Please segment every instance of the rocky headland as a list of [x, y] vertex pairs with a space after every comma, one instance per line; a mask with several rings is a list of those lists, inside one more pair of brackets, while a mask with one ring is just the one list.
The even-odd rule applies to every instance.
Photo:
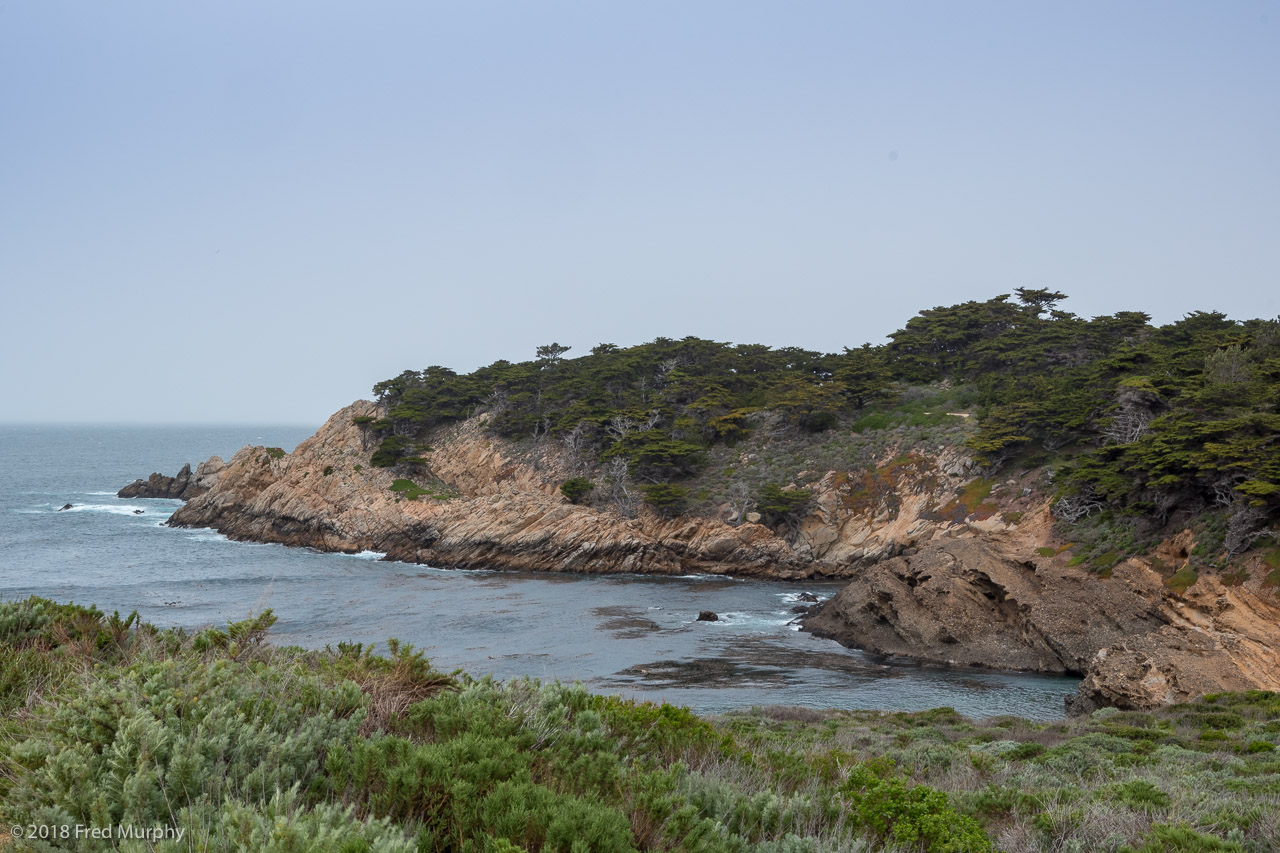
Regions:
[[361, 401], [340, 411], [290, 454], [276, 448], [245, 447], [225, 463], [215, 458], [168, 481], [158, 475], [133, 485], [154, 490], [145, 497], [180, 497], [188, 502], [169, 520], [172, 526], [213, 528], [233, 538], [345, 552], [378, 551], [393, 559], [448, 567], [594, 573], [713, 573], [772, 579], [848, 578], [849, 586], [804, 617], [804, 629], [866, 651], [938, 664], [1077, 674], [1085, 677], [1072, 709], [1083, 712], [1103, 705], [1146, 709], [1217, 690], [1280, 689], [1280, 610], [1275, 595], [1255, 583], [1232, 586], [1206, 575], [1187, 588], [1168, 582], [1187, 562], [1192, 543], [1185, 534], [1166, 541], [1154, 558], [1128, 558], [1105, 577], [1070, 564], [1070, 543], [1056, 542], [1047, 503], [1030, 473], [995, 482], [979, 478], [970, 457], [953, 447], [890, 453], [872, 470], [810, 474], [810, 506], [794, 525], [769, 527], [725, 506], [714, 512], [668, 518], [644, 506], [633, 518], [604, 506], [572, 505], [558, 487], [576, 473], [573, 461], [557, 442], [518, 445], [490, 434], [484, 414], [440, 428], [411, 472], [370, 464], [377, 441], [366, 425], [383, 414], [378, 404]]

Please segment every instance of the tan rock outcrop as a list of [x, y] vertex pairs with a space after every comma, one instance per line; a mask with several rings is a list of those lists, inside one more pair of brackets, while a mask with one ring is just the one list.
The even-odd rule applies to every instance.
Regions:
[[1146, 598], [1125, 586], [1103, 583], [1085, 573], [1010, 559], [979, 538], [934, 543], [913, 556], [893, 558], [866, 569], [819, 610], [804, 619], [805, 629], [878, 654], [899, 655], [938, 664], [1063, 673], [1080, 672], [1098, 649], [1119, 639], [1158, 628], [1161, 623]]
[[1126, 708], [1152, 708], [1211, 692], [1248, 689], [1280, 690], [1280, 606], [1247, 589], [1225, 587], [1215, 578], [1203, 578], [1182, 595], [1167, 587], [1145, 560], [1130, 559], [1105, 578], [1068, 566], [1061, 557], [1042, 557], [1015, 540], [988, 537], [934, 543], [913, 556], [894, 558], [868, 568], [843, 590], [804, 619], [805, 629], [878, 654], [897, 655], [932, 663], [1085, 675], [1080, 691], [1068, 704], [1070, 711], [1085, 712], [1108, 704]]
[[214, 489], [183, 506], [169, 521], [174, 526], [213, 527], [233, 538], [350, 552], [369, 550], [386, 552], [390, 558], [449, 567], [478, 567], [551, 572], [724, 573], [777, 578], [800, 578], [829, 573], [829, 566], [798, 555], [787, 542], [760, 525], [733, 526], [714, 520], [663, 520], [649, 513], [635, 519], [567, 503], [557, 490], [566, 473], [554, 451], [531, 460], [514, 460], [509, 444], [485, 435], [481, 417], [443, 431], [435, 440], [430, 457], [431, 474], [450, 492], [448, 499], [401, 499], [391, 490], [393, 474], [368, 464], [372, 443], [352, 418], [378, 413], [375, 404], [359, 402], [337, 413], [312, 437], [284, 456], [260, 447], [243, 448], [227, 464]]
[[1166, 622], [1154, 631], [1130, 637], [1099, 650], [1089, 662], [1079, 693], [1070, 708], [1081, 713], [1105, 706], [1145, 709], [1214, 692], [1256, 689], [1280, 691], [1280, 609], [1275, 600], [1240, 587], [1226, 587], [1215, 577], [1202, 577], [1183, 594], [1162, 598], [1159, 611]]

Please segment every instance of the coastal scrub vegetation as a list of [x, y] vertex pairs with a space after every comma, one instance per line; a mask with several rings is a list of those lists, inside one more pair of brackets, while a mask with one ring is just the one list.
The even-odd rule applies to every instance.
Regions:
[[[375, 466], [413, 465], [433, 429], [487, 411], [486, 430], [508, 439], [560, 442], [581, 475], [597, 483], [596, 502], [639, 492], [630, 485], [675, 484], [687, 490], [686, 511], [699, 512], [727, 504], [746, 507], [769, 482], [789, 490], [804, 490], [803, 474], [826, 470], [857, 472], [918, 446], [963, 446], [993, 475], [1005, 469], [1041, 468], [1048, 473], [1065, 539], [1121, 543], [1093, 549], [1086, 542], [1076, 555], [1101, 572], [1111, 558], [1144, 552], [1173, 524], [1202, 527], [1200, 563], [1217, 566], [1275, 536], [1280, 506], [1280, 323], [1273, 319], [1233, 320], [1216, 311], [1198, 311], [1158, 328], [1139, 310], [1084, 319], [1060, 308], [1064, 293], [1019, 287], [1013, 294], [921, 311], [881, 345], [864, 344], [835, 353], [688, 338], [657, 340], [630, 348], [601, 343], [584, 356], [568, 359], [568, 347], [550, 343], [525, 362], [499, 361], [465, 375], [440, 366], [408, 371], [373, 386], [386, 415], [365, 424], [378, 438]], [[772, 458], [741, 466], [746, 449], [766, 446]]]
[[1006, 717], [972, 721], [949, 709], [895, 713], [767, 707], [704, 720], [685, 709], [589, 693], [580, 686], [520, 679], [504, 682], [435, 670], [419, 651], [392, 639], [383, 655], [358, 643], [311, 651], [268, 644], [272, 613], [202, 631], [160, 630], [136, 618], [35, 598], [0, 604], [0, 814], [10, 825], [175, 827], [184, 830], [183, 840], [126, 841], [80, 838], [49, 844], [22, 842], [32, 849], [375, 851], [846, 851], [1275, 850], [1280, 833], [1280, 694], [1221, 694], [1154, 712], [1102, 711], [1059, 724]]

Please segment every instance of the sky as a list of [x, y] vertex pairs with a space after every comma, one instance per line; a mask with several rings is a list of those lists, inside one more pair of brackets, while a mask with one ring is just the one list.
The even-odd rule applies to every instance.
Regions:
[[920, 310], [1040, 286], [1069, 294], [1061, 307], [1086, 317], [1142, 309], [1164, 324], [1195, 310], [1220, 310], [1239, 320], [1280, 314], [1280, 5], [1264, 2], [664, 2], [335, 2], [8, 0], [0, 9], [0, 422], [319, 423], [385, 378], [438, 363], [465, 372], [498, 359], [525, 360], [553, 340], [581, 356], [601, 341], [623, 345], [687, 336], [833, 351], [883, 339]]

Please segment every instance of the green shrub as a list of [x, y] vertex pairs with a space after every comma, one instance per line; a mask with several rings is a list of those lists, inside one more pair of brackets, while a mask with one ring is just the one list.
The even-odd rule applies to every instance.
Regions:
[[1183, 593], [1198, 580], [1198, 573], [1189, 563], [1173, 575], [1164, 581], [1166, 587], [1178, 593]]
[[812, 496], [810, 491], [801, 489], [785, 490], [775, 483], [768, 483], [760, 491], [756, 500], [756, 508], [767, 524], [785, 523], [793, 526], [802, 512], [809, 503]]
[[892, 774], [892, 762], [885, 762], [874, 765], [861, 764], [852, 768], [840, 791], [848, 803], [853, 818], [871, 831], [879, 839], [903, 845], [919, 846], [931, 853], [972, 853], [992, 850], [992, 845], [980, 826], [973, 818], [957, 813], [950, 804], [945, 793], [924, 785], [911, 786]]
[[1134, 780], [1115, 785], [1108, 789], [1104, 789], [1102, 796], [1111, 801], [1119, 802], [1134, 808], [1149, 812], [1169, 806], [1171, 802], [1170, 796], [1151, 782], [1144, 780]]
[[575, 477], [563, 482], [560, 487], [561, 493], [573, 504], [581, 504], [596, 486], [589, 479], [582, 477]]
[[1142, 845], [1136, 848], [1126, 847], [1122, 848], [1121, 853], [1244, 853], [1241, 844], [1221, 840], [1194, 830], [1189, 827], [1160, 824], [1154, 824]]
[[396, 465], [400, 460], [409, 455], [415, 446], [415, 442], [406, 436], [396, 435], [388, 435], [382, 439], [379, 446], [371, 456], [371, 464], [377, 467], [387, 468]]
[[1008, 752], [1004, 753], [1004, 757], [1010, 760], [1019, 760], [1033, 758], [1043, 753], [1047, 749], [1044, 745], [1033, 741], [1029, 741], [1020, 744], [1016, 747]]
[[860, 433], [887, 429], [895, 425], [897, 419], [892, 415], [885, 412], [871, 412], [857, 419], [851, 426], [852, 433]]
[[686, 507], [688, 499], [688, 489], [680, 485], [669, 483], [648, 484], [641, 487], [645, 502], [656, 509], [660, 515], [669, 518], [679, 514]]
[[99, 826], [168, 824], [179, 810], [205, 801], [248, 800], [256, 794], [312, 785], [326, 749], [355, 735], [363, 718], [363, 695], [353, 683], [330, 688], [314, 676], [221, 658], [209, 663], [193, 656], [179, 659], [136, 663], [117, 673], [111, 680], [95, 681], [57, 707], [45, 727], [13, 746], [9, 756], [22, 770], [22, 780], [8, 795], [6, 805], [32, 822], [93, 824]]
[[371, 818], [359, 819], [354, 816], [355, 808], [323, 803], [309, 808], [297, 785], [285, 791], [276, 790], [265, 802], [251, 804], [238, 800], [229, 800], [221, 804], [201, 803], [186, 810], [179, 822], [191, 825], [190, 840], [199, 840], [203, 853], [237, 853], [250, 850], [283, 853], [294, 851], [334, 851], [338, 853], [409, 853], [417, 849], [415, 842], [390, 821]]
[[421, 487], [416, 484], [411, 480], [403, 478], [396, 478], [390, 486], [390, 490], [397, 493], [402, 497], [408, 500], [415, 500], [424, 495], [431, 494], [428, 490]]

